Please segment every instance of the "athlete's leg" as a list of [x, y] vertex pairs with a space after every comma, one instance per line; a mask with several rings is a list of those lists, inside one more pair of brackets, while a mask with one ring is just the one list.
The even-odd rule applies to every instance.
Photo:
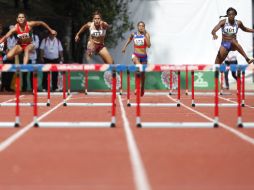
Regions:
[[100, 55], [104, 62], [104, 63], [109, 64], [114, 64], [113, 58], [112, 57], [106, 47], [103, 47], [99, 52], [98, 54]]
[[215, 60], [215, 64], [222, 64], [222, 63], [226, 58], [228, 54], [228, 52], [222, 45], [219, 50]]
[[253, 62], [254, 60], [254, 59], [250, 59], [245, 52], [240, 44], [236, 41], [233, 42], [235, 43], [232, 43], [234, 49], [236, 49], [246, 60], [249, 64]]
[[23, 64], [27, 64], [29, 60], [29, 53], [34, 50], [35, 46], [32, 44], [30, 44], [26, 46], [24, 50]]
[[23, 50], [21, 46], [19, 45], [15, 45], [7, 54], [3, 59], [4, 61], [13, 59], [15, 55], [16, 55], [20, 54]]

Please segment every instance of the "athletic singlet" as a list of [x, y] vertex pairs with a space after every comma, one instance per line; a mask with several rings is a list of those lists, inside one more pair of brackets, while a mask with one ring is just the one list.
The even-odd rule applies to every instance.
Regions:
[[145, 49], [147, 46], [145, 38], [145, 35], [141, 34], [140, 35], [136, 32], [135, 31], [133, 38], [134, 44], [134, 48], [141, 48]]
[[25, 44], [30, 44], [32, 41], [32, 33], [29, 28], [27, 22], [25, 26], [25, 31], [21, 31], [20, 27], [17, 23], [16, 25], [17, 31], [16, 30], [18, 44], [22, 45]]
[[238, 27], [237, 20], [235, 20], [233, 27], [229, 22], [227, 17], [225, 24], [222, 28], [222, 34], [224, 35], [233, 36], [231, 35], [236, 35], [238, 31]]
[[95, 27], [93, 21], [89, 29], [90, 31], [90, 36], [94, 38], [103, 37], [105, 37], [106, 33], [106, 30], [102, 28], [102, 26], [99, 27], [99, 29], [95, 29], [97, 28]]

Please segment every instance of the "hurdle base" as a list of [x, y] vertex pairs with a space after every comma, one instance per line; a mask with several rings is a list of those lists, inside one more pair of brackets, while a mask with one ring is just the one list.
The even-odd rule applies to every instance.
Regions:
[[244, 127], [242, 123], [239, 123], [238, 126], [238, 128], [243, 128]]
[[241, 104], [242, 107], [246, 107], [245, 106], [244, 102], [243, 104]]
[[137, 123], [136, 125], [138, 128], [142, 128], [142, 124], [141, 123]]
[[63, 106], [67, 106], [67, 103], [65, 102], [64, 101]]
[[111, 123], [110, 127], [112, 128], [116, 127], [116, 124], [115, 123]]
[[34, 127], [38, 128], [39, 126], [39, 124], [38, 123], [34, 123]]
[[218, 128], [219, 127], [218, 123], [214, 123], [213, 126], [214, 128]]
[[47, 103], [46, 106], [49, 107], [50, 107], [50, 103]]
[[16, 127], [20, 127], [20, 124], [19, 123], [15, 123], [14, 126], [14, 127], [18, 128]]
[[196, 106], [194, 102], [191, 106], [194, 107]]
[[126, 104], [128, 105], [126, 106], [131, 107], [131, 104], [129, 103]]

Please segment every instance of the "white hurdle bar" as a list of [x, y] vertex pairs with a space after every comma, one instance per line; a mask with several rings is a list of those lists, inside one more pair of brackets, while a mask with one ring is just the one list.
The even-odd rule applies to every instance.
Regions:
[[[179, 104], [181, 103], [140, 103], [139, 105], [142, 107], [179, 107]], [[131, 103], [130, 106], [137, 106], [137, 103]]]
[[[195, 103], [191, 105], [193, 106], [191, 107], [213, 107], [216, 105], [213, 103]], [[219, 103], [218, 106], [221, 107], [236, 107], [239, 105], [235, 103], [236, 104], [232, 103]]]
[[110, 122], [39, 122], [39, 127], [48, 128], [70, 128], [68, 127], [77, 128], [107, 128], [112, 127], [112, 123]]
[[[3, 107], [1, 106], [6, 107], [4, 106], [9, 107], [16, 106], [16, 103], [0, 103], [0, 107]], [[30, 102], [26, 103], [19, 103], [19, 106], [27, 107], [34, 106], [34, 103], [28, 103]], [[37, 103], [38, 106], [48, 106], [47, 103]]]
[[210, 128], [214, 127], [214, 124], [210, 122], [142, 122], [142, 128], [173, 128], [198, 128], [196, 127], [205, 128]]
[[90, 107], [95, 106], [93, 107], [99, 106], [103, 107], [110, 106], [113, 104], [111, 103], [70, 103], [66, 102], [65, 105], [66, 106], [78, 106], [76, 107], [81, 106], [89, 106], [87, 107], [92, 106]]

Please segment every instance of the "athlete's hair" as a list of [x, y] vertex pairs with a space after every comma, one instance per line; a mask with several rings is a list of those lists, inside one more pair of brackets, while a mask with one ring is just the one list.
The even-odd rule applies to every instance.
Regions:
[[236, 8], [235, 10], [233, 7], [231, 7], [227, 9], [226, 14], [227, 15], [221, 16], [218, 18], [224, 17], [228, 17], [230, 11], [233, 11], [235, 14], [236, 16], [237, 14]]
[[98, 15], [102, 18], [101, 12], [98, 10], [97, 10], [93, 12], [92, 17], [93, 19], [95, 15]]
[[25, 18], [27, 18], [26, 14], [24, 12], [20, 12], [17, 14], [17, 18], [20, 14], [23, 14]]
[[145, 27], [145, 23], [143, 21], [139, 21], [137, 24], [137, 26], [142, 23], [142, 25], [143, 23]]

